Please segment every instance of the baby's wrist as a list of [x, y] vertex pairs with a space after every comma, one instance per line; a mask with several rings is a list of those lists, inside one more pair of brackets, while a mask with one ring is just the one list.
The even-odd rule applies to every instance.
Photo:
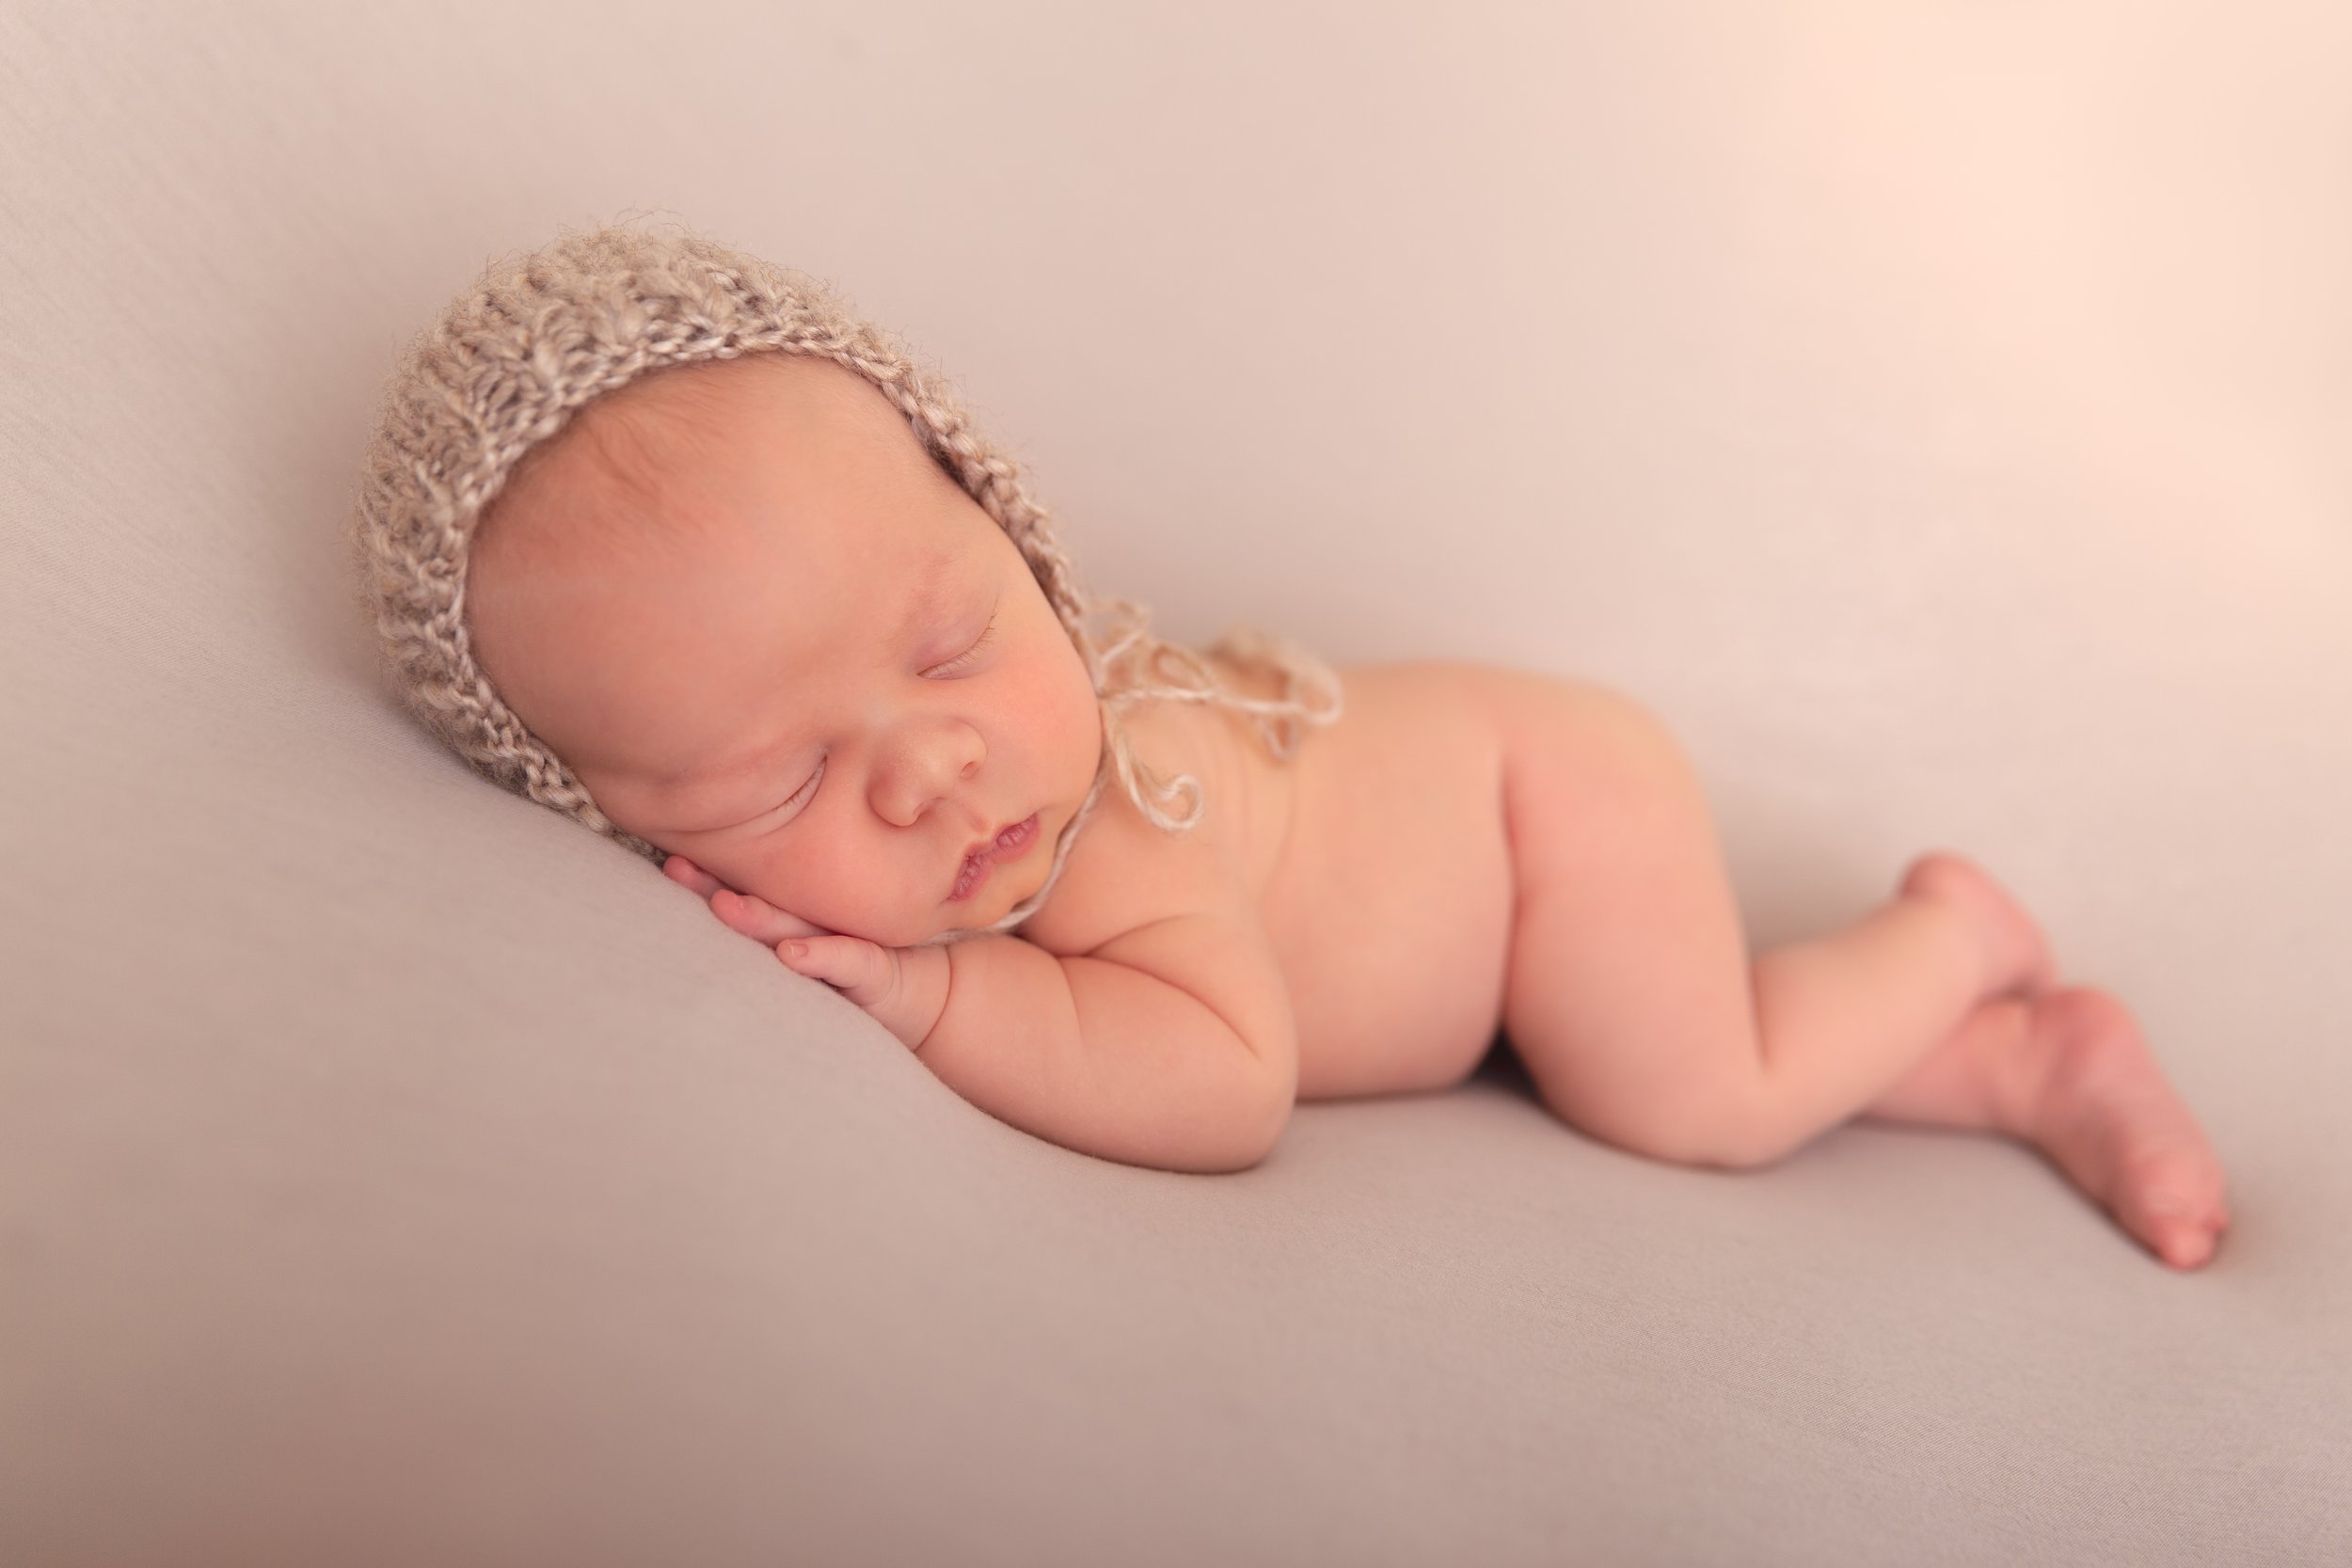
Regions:
[[909, 1006], [905, 1027], [898, 1031], [901, 1040], [918, 1054], [945, 1014], [951, 986], [952, 967], [946, 945], [936, 945], [900, 950], [902, 975]]

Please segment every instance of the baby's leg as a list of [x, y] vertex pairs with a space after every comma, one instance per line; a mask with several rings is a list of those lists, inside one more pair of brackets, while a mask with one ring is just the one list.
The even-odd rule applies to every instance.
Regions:
[[1986, 999], [2045, 974], [2048, 954], [2029, 920], [2005, 918], [1994, 904], [1904, 894], [1836, 934], [1750, 958], [1705, 799], [1674, 738], [1642, 708], [1598, 688], [1530, 676], [1505, 676], [1492, 688], [1505, 744], [1505, 805], [1516, 877], [1516, 912], [1502, 1022], [1549, 1109], [1585, 1132], [1633, 1151], [1684, 1163], [1743, 1166], [1774, 1161], [1877, 1100]]
[[1867, 1108], [1865, 1115], [1888, 1120], [1990, 1131], [2030, 1143], [2160, 1258], [2177, 1268], [2196, 1268], [2209, 1259], [2228, 1221], [2223, 1170], [2201, 1129], [2163, 1075], [2130, 1011], [2113, 996], [2092, 988], [2071, 987], [1988, 1000], [1901, 1080]]
[[[1957, 857], [1933, 855], [1915, 863], [1894, 899], [1841, 931], [1750, 958], [1703, 796], [1671, 735], [1638, 707], [1597, 688], [1514, 675], [1492, 688], [1506, 746], [1505, 799], [1517, 880], [1517, 915], [1503, 1022], [1549, 1108], [1578, 1128], [1629, 1149], [1679, 1162], [1740, 1166], [1770, 1163], [1856, 1112], [2011, 1132], [2033, 1141], [2170, 1262], [2200, 1262], [2222, 1216], [2217, 1164], [2113, 1000], [2075, 990], [2041, 995], [2055, 978], [2046, 944], [2035, 924], [1986, 876]], [[2210, 1193], [2199, 1241], [2150, 1207], [2154, 1192]]]

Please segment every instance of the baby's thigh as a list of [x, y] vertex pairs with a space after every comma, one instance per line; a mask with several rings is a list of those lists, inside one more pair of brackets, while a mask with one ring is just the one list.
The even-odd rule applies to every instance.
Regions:
[[1503, 1026], [1550, 1108], [1593, 1133], [1636, 1148], [1654, 1140], [1653, 1119], [1689, 1123], [1707, 1085], [1737, 1083], [1739, 1067], [1755, 1053], [1745, 937], [1705, 795], [1679, 743], [1655, 715], [1607, 688], [1550, 677], [1522, 674], [1494, 687], [1504, 746], [1504, 793], [1517, 909], [1506, 990]]
[[1609, 688], [1577, 679], [1514, 670], [1488, 670], [1480, 688], [1502, 748], [1505, 811], [1520, 871], [1548, 872], [1565, 862], [1589, 872], [1608, 867], [1616, 850], [1646, 843], [1646, 851], [1690, 849], [1694, 837], [1713, 848], [1713, 824], [1692, 768], [1677, 737], [1649, 708]]

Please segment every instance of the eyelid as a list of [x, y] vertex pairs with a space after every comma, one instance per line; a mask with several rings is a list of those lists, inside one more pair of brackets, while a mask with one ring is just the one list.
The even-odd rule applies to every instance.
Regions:
[[993, 613], [980, 635], [969, 648], [956, 658], [933, 668], [933, 673], [943, 670], [953, 671], [961, 666], [994, 640], [997, 622]]
[[808, 779], [779, 805], [779, 810], [801, 800], [803, 794], [813, 795], [816, 786], [822, 777], [826, 768], [827, 756], [821, 755]]
[[[933, 672], [956, 670], [993, 641], [996, 634], [996, 617], [993, 615], [979, 636], [965, 653], [944, 664], [933, 667]], [[771, 816], [785, 810], [803, 799], [803, 795], [813, 796], [815, 786], [823, 776], [826, 759], [821, 755], [815, 770], [789, 797], [760, 816]], [[761, 818], [754, 817], [751, 822], [756, 822]]]

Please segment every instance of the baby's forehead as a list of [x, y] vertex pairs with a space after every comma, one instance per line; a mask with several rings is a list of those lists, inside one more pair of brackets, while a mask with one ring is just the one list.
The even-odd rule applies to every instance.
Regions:
[[780, 351], [764, 352], [664, 368], [645, 374], [585, 405], [581, 414], [621, 423], [650, 445], [664, 441], [696, 451], [731, 436], [803, 434], [813, 440], [851, 441], [899, 453], [923, 451], [910, 419], [879, 386], [855, 371], [822, 356]]
[[[671, 547], [708, 542], [750, 468], [765, 467], [813, 480], [820, 473], [842, 486], [918, 483], [962, 491], [887, 395], [861, 374], [819, 356], [772, 351], [657, 370], [580, 406], [564, 430], [525, 455], [481, 521], [485, 532], [513, 532], [515, 549], [610, 543], [627, 548], [650, 533]], [[494, 518], [529, 519], [512, 527]]]

